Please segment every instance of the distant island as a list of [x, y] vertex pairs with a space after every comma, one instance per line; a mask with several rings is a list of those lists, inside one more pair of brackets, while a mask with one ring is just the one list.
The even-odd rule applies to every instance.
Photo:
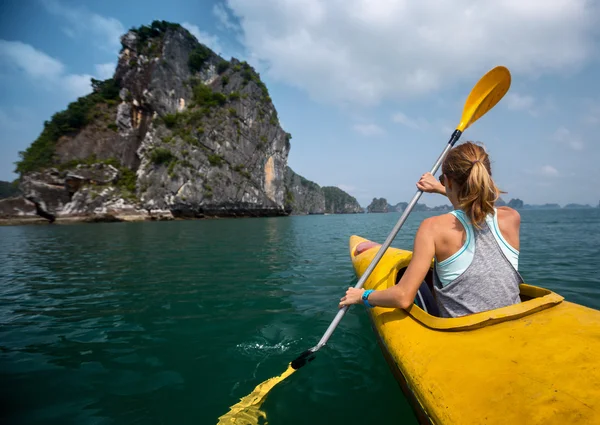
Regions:
[[[595, 208], [587, 204], [583, 204], [571, 203], [567, 204], [563, 207], [556, 203], [548, 203], [540, 205], [534, 204], [525, 204], [521, 199], [515, 198], [511, 199], [508, 203], [501, 198], [496, 202], [496, 206], [507, 206], [519, 210], [557, 209], [584, 209]], [[386, 198], [373, 198], [372, 202], [365, 208], [365, 213], [376, 213], [403, 212], [409, 204], [406, 202], [400, 202], [394, 205], [389, 204]], [[453, 209], [451, 205], [442, 205], [431, 207], [421, 203], [417, 203], [412, 211], [430, 211], [447, 212]], [[600, 208], [600, 203], [596, 208]]]

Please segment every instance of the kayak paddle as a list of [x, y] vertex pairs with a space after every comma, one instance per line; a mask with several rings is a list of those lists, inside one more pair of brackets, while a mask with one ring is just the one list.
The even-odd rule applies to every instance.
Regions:
[[[218, 425], [233, 424], [258, 424], [259, 418], [266, 418], [265, 413], [260, 410], [260, 406], [265, 399], [267, 394], [276, 384], [280, 382], [315, 358], [315, 353], [326, 344], [350, 306], [344, 306], [338, 312], [317, 345], [307, 350], [291, 362], [285, 372], [281, 375], [271, 378], [260, 384], [247, 396], [243, 398], [235, 405], [231, 407], [229, 412], [219, 418]], [[465, 103], [460, 123], [456, 128], [442, 153], [431, 170], [431, 174], [435, 174], [449, 151], [467, 128], [495, 106], [509, 90], [511, 82], [511, 76], [509, 71], [506, 67], [498, 66], [486, 73], [472, 89]], [[406, 208], [404, 212], [370, 264], [354, 288], [361, 288], [370, 275], [401, 228], [423, 192], [419, 189]]]

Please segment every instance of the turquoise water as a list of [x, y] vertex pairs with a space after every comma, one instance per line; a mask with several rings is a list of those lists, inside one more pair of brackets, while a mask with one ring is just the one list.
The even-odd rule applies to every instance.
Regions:
[[[174, 222], [12, 227], [0, 227], [0, 424], [215, 424], [220, 415], [263, 380], [283, 372], [288, 362], [317, 342], [337, 311], [337, 299], [356, 281], [348, 256], [348, 237], [354, 233], [382, 243], [400, 214], [371, 214]], [[363, 307], [353, 306], [317, 359], [274, 388], [264, 405], [270, 424], [359, 424], [389, 421], [406, 424], [417, 423], [380, 352]], [[600, 309], [600, 279], [597, 272], [600, 255], [600, 209], [582, 210], [523, 211], [520, 269], [526, 281], [553, 289], [572, 301]], [[413, 213], [392, 245], [409, 249], [418, 224], [429, 213]]]

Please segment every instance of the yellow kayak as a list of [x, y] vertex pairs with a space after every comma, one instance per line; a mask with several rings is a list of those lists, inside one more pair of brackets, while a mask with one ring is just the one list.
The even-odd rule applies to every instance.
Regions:
[[[407, 310], [377, 307], [368, 310], [384, 356], [421, 423], [452, 424], [600, 424], [600, 311], [565, 301], [562, 296], [543, 288], [521, 284], [521, 304], [456, 318], [446, 319], [432, 316], [416, 305]], [[385, 289], [395, 284], [411, 260], [412, 252], [390, 247], [364, 285], [365, 289]], [[357, 236], [351, 236], [349, 245], [352, 262], [357, 275], [362, 275], [378, 251], [379, 245]]]

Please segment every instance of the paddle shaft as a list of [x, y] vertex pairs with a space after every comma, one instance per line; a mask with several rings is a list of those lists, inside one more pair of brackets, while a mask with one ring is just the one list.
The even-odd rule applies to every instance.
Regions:
[[[406, 208], [402, 215], [370, 264], [355, 286], [358, 289], [362, 287], [389, 247], [397, 234], [407, 219], [412, 210], [417, 203], [423, 192], [418, 190]], [[314, 353], [325, 345], [342, 319], [349, 307], [347, 305], [340, 309], [317, 345], [309, 350]], [[459, 130], [455, 130], [446, 146], [444, 150], [435, 163], [430, 173], [435, 175], [445, 158], [447, 154], [463, 133]]]

